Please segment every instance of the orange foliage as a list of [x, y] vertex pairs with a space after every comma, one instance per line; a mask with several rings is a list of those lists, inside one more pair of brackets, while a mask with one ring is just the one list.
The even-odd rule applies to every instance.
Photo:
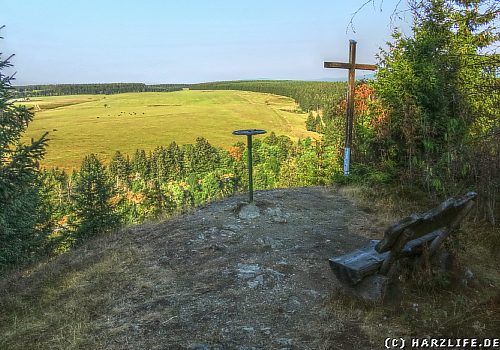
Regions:
[[65, 226], [68, 222], [68, 216], [64, 215], [66, 216], [64, 216], [56, 223], [60, 226]]
[[239, 161], [241, 161], [243, 154], [244, 148], [236, 146], [234, 146], [229, 148], [229, 152], [232, 157]]
[[143, 202], [145, 198], [145, 195], [141, 193], [137, 193], [129, 192], [127, 194], [127, 200], [130, 202], [137, 204], [139, 204]]
[[366, 84], [362, 84], [362, 85], [357, 86], [355, 90], [355, 97], [354, 101], [355, 105], [355, 109], [356, 113], [363, 114], [367, 112], [369, 108], [369, 102], [371, 99], [374, 91], [371, 87]]
[[116, 195], [110, 199], [110, 201], [112, 205], [117, 205], [120, 201], [121, 197], [120, 195]]

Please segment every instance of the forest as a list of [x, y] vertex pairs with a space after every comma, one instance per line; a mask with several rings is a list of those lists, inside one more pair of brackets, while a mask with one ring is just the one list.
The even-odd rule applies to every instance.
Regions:
[[164, 84], [148, 85], [141, 83], [84, 84], [27, 85], [28, 86], [14, 86], [13, 96], [20, 99], [41, 96], [51, 96], [85, 94], [113, 94], [131, 92], [165, 92], [178, 91], [183, 89], [204, 90], [240, 90], [275, 94], [290, 97], [297, 101], [303, 110], [314, 110], [318, 111], [334, 97], [345, 94], [346, 83], [342, 82], [328, 83], [330, 82], [309, 81], [274, 81], [270, 80], [260, 81], [236, 81], [216, 82], [192, 84]]
[[[14, 98], [56, 94], [115, 93], [135, 91], [172, 91], [180, 89], [237, 89], [277, 94], [294, 98], [304, 111], [311, 112], [305, 126], [324, 135], [321, 140], [304, 139], [294, 143], [285, 135], [269, 135], [254, 140], [254, 183], [256, 189], [317, 185], [352, 184], [417, 192], [438, 199], [472, 190], [479, 192], [479, 201], [473, 217], [498, 229], [500, 189], [500, 112], [499, 55], [490, 51], [500, 38], [495, 22], [498, 11], [496, 3], [471, 1], [451, 2], [438, 0], [421, 2], [414, 9], [413, 36], [406, 37], [396, 29], [387, 49], [382, 49], [378, 57], [376, 79], [369, 81], [359, 81], [356, 88], [352, 174], [346, 178], [342, 173], [343, 135], [345, 124], [345, 83], [281, 81], [238, 81], [186, 85], [178, 84], [147, 85], [141, 84], [90, 84], [13, 87], [9, 78], [2, 75], [0, 90], [1, 125], [0, 150], [0, 271], [43, 257], [61, 253], [90, 237], [108, 232], [123, 225], [164, 218], [203, 203], [242, 192], [246, 189], [246, 146], [239, 142], [228, 150], [215, 148], [206, 140], [199, 137], [194, 145], [160, 145], [152, 152], [137, 150], [132, 156], [117, 152], [109, 164], [103, 164], [95, 154], [87, 155], [78, 171], [67, 173], [57, 169], [40, 169], [39, 165], [51, 135], [45, 135], [29, 144], [20, 144], [19, 140], [34, 116], [33, 110], [12, 104]], [[500, 236], [492, 234], [483, 243], [487, 245], [499, 244]], [[9, 58], [0, 60], [0, 70], [9, 67]]]
[[293, 81], [280, 81], [266, 80], [264, 81], [239, 81], [217, 82], [194, 84], [189, 86], [190, 89], [213, 90], [241, 90], [268, 93], [290, 97], [294, 99], [300, 106], [303, 111], [318, 111], [328, 104], [333, 102], [338, 102], [340, 96], [345, 95], [346, 89], [346, 82]]
[[168, 92], [181, 90], [183, 88], [188, 86], [184, 84], [167, 84], [147, 85], [143, 83], [108, 83], [104, 84], [61, 84], [37, 85], [15, 86], [14, 88], [13, 97], [22, 99], [39, 96], [56, 96], [65, 95], [88, 94], [111, 94], [133, 92]]

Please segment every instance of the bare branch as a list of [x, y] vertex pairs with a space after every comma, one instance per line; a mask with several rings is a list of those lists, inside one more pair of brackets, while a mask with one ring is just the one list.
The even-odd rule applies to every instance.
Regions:
[[[354, 34], [356, 31], [354, 25], [354, 20], [358, 13], [371, 3], [373, 5], [373, 9], [375, 10], [376, 0], [365, 0], [365, 2], [352, 14], [349, 22], [346, 29], [347, 34], [350, 28]], [[402, 14], [411, 10], [407, 9], [400, 9], [401, 3], [403, 3], [403, 0], [398, 0], [398, 1], [390, 17], [390, 22], [392, 26], [396, 20], [400, 20], [403, 19]], [[380, 0], [379, 5], [379, 12], [383, 12], [383, 5], [384, 1]], [[415, 1], [413, 0], [408, 0], [409, 4]]]
[[348, 25], [346, 29], [346, 35], [348, 32], [350, 27], [353, 33], [356, 33], [356, 31], [354, 27], [353, 21], [355, 17], [364, 7], [370, 3], [373, 3], [374, 7], [375, 5], [375, 0], [366, 0], [352, 15]]

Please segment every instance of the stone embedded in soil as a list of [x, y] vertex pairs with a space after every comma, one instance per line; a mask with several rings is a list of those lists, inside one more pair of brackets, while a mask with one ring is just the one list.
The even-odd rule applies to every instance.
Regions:
[[189, 350], [210, 350], [215, 349], [211, 346], [206, 344], [193, 344], [188, 347]]
[[242, 229], [243, 228], [239, 225], [235, 224], [227, 224], [222, 226], [222, 230], [233, 231], [231, 232], [236, 233]]
[[267, 246], [273, 248], [271, 249], [276, 249], [281, 248], [283, 244], [281, 242], [270, 237], [261, 237], [256, 240], [256, 242], [265, 247]]
[[268, 335], [272, 334], [271, 333], [271, 328], [269, 327], [261, 327], [260, 330], [263, 334]]
[[250, 281], [247, 281], [247, 285], [252, 289], [264, 284], [264, 279], [263, 275], [259, 275], [255, 277], [256, 278]]
[[255, 329], [254, 328], [249, 326], [244, 326], [246, 327], [242, 327], [242, 330], [249, 333], [254, 333], [255, 331]]
[[279, 279], [285, 277], [286, 275], [273, 269], [269, 268], [268, 267], [265, 271], [269, 273], [272, 276]]
[[287, 338], [279, 338], [275, 340], [275, 343], [281, 346], [291, 346], [293, 343], [293, 339]]
[[250, 279], [255, 277], [259, 274], [261, 273], [261, 269], [258, 264], [244, 264], [238, 263], [238, 277], [242, 279]]
[[285, 213], [280, 207], [277, 207], [273, 208], [268, 208], [265, 210], [265, 214], [269, 216], [270, 216], [272, 221], [278, 223], [287, 223], [287, 219], [289, 218], [289, 214]]
[[309, 290], [304, 290], [304, 292], [305, 294], [314, 298], [318, 298], [321, 297], [321, 293], [318, 292], [312, 289], [307, 289]]
[[254, 219], [260, 216], [260, 210], [254, 203], [250, 203], [241, 207], [238, 217], [245, 220]]

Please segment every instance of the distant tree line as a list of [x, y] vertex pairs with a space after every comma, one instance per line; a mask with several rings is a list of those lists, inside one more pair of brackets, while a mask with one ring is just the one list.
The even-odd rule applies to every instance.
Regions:
[[15, 86], [15, 91], [13, 96], [17, 98], [26, 98], [40, 96], [76, 95], [79, 94], [113, 94], [135, 92], [163, 92], [178, 91], [187, 86], [184, 84], [164, 84], [148, 85], [141, 83], [106, 83], [102, 84], [60, 84], [38, 85]]
[[295, 100], [303, 111], [319, 111], [329, 104], [335, 103], [346, 93], [346, 82], [295, 81], [279, 80], [281, 81], [256, 80], [254, 81], [236, 81], [201, 83], [199, 84], [162, 84], [148, 85], [141, 83], [120, 83], [98, 84], [64, 84], [42, 85], [15, 86], [14, 97], [23, 98], [41, 96], [71, 95], [82, 94], [113, 94], [131, 92], [165, 92], [178, 91], [183, 89], [204, 90], [240, 90], [274, 94], [289, 97]]
[[285, 80], [260, 80], [250, 81], [228, 81], [193, 84], [188, 87], [194, 90], [240, 90], [274, 94], [290, 97], [295, 100], [303, 111], [320, 111], [327, 105], [337, 102], [346, 92], [346, 82], [340, 82], [301, 81]]

